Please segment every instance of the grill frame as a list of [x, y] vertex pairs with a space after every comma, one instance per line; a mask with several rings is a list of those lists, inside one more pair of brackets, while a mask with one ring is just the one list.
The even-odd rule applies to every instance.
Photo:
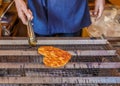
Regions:
[[[21, 70], [15, 72], [20, 72], [22, 73], [21, 76], [6, 76], [0, 77], [0, 85], [5, 84], [9, 84], [7, 85], [13, 84], [11, 85], [17, 84], [22, 85], [22, 84], [26, 85], [33, 84], [34, 86], [37, 84], [41, 86], [43, 85], [48, 86], [73, 86], [82, 86], [84, 83], [85, 85], [84, 86], [106, 86], [112, 85], [119, 86], [120, 84], [120, 74], [118, 70], [120, 69], [120, 57], [116, 51], [107, 40], [99, 39], [93, 39], [74, 37], [76, 38], [63, 38], [57, 37], [53, 38], [49, 37], [41, 37], [36, 39], [38, 40], [37, 47], [31, 47], [29, 46], [28, 45], [28, 41], [27, 38], [0, 38], [0, 46], [8, 46], [8, 47], [4, 48], [5, 47], [0, 47], [0, 59], [3, 58], [4, 58], [4, 60], [0, 60], [0, 70], [5, 70], [9, 75], [8, 70], [11, 70], [19, 69]], [[89, 72], [88, 70], [92, 71], [96, 73], [99, 71], [100, 72], [96, 75], [91, 75], [80, 77], [60, 77], [62, 76], [54, 77], [42, 77], [34, 76], [36, 77], [30, 76], [26, 76], [26, 69], [33, 69], [48, 70], [52, 70], [51, 68], [47, 67], [44, 66], [43, 63], [35, 63], [29, 58], [34, 58], [38, 57], [42, 58], [42, 56], [37, 53], [37, 49], [39, 46], [43, 46], [45, 45], [60, 46], [64, 45], [65, 46], [70, 45], [66, 48], [59, 47], [66, 50], [72, 54], [74, 58], [74, 56], [79, 58], [84, 57], [88, 60], [90, 60], [86, 58], [91, 58], [92, 60], [94, 56], [95, 58], [93, 59], [100, 59], [102, 60], [97, 60], [97, 62], [91, 61], [93, 60], [86, 62], [84, 58], [83, 61], [77, 62], [76, 63], [77, 59], [73, 60], [76, 61], [74, 62], [71, 61], [65, 66], [57, 69], [62, 70], [68, 70], [66, 69], [72, 70], [79, 69], [84, 71], [82, 72]], [[95, 45], [99, 47], [99, 46], [103, 47], [98, 49], [93, 47], [92, 49], [88, 48], [86, 49], [82, 48], [82, 50], [79, 50], [79, 48], [74, 48], [77, 50], [67, 50], [71, 44], [72, 47], [73, 46], [75, 45], [79, 47], [80, 45], [85, 46], [91, 46]], [[16, 61], [17, 57], [28, 57], [29, 59], [26, 59], [25, 61], [21, 62], [22, 60], [15, 62]], [[16, 49], [15, 49], [11, 47], [9, 50], [9, 45], [10, 46], [24, 46], [28, 46], [23, 49], [19, 47]], [[111, 75], [105, 77], [105, 73], [111, 73], [109, 74]], [[13, 57], [15, 57], [16, 59], [9, 60]], [[43, 59], [41, 59], [37, 61], [38, 62]], [[28, 60], [29, 60], [31, 61], [29, 62]], [[117, 59], [112, 59], [115, 58]], [[73, 73], [75, 72], [70, 72]], [[109, 72], [114, 72], [112, 73]], [[110, 79], [112, 78], [113, 80]], [[115, 72], [115, 76], [114, 74]]]

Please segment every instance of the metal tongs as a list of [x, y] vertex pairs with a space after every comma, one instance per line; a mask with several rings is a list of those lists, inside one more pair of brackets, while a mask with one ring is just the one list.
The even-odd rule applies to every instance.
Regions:
[[33, 29], [32, 25], [31, 20], [28, 20], [27, 30], [28, 34], [28, 42], [30, 46], [36, 46], [37, 42]]

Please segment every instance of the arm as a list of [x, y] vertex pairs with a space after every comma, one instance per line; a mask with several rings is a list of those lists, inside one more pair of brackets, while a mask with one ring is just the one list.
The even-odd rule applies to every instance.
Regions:
[[24, 0], [14, 0], [15, 2], [16, 7], [18, 14], [19, 18], [22, 20], [23, 24], [27, 25], [28, 18], [30, 20], [34, 19], [33, 18], [32, 13], [27, 7], [26, 2], [25, 4]]
[[95, 7], [94, 11], [92, 15], [96, 17], [96, 20], [100, 18], [102, 15], [104, 8], [105, 4], [105, 0], [95, 0]]

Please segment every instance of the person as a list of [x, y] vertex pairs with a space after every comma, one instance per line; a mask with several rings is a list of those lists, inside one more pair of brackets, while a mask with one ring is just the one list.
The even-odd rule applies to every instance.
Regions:
[[[28, 20], [32, 20], [34, 31], [36, 35], [41, 36], [53, 36], [57, 34], [60, 36], [72, 37], [73, 36], [80, 36], [82, 31], [82, 28], [87, 27], [91, 24], [89, 9], [88, 4], [88, 0], [27, 0], [27, 6], [24, 0], [14, 0], [18, 13], [19, 18], [22, 20], [23, 24], [27, 25]], [[104, 9], [105, 1], [106, 0], [95, 0], [95, 9], [93, 13], [92, 11], [92, 15], [96, 17], [96, 19], [99, 19], [101, 16]]]

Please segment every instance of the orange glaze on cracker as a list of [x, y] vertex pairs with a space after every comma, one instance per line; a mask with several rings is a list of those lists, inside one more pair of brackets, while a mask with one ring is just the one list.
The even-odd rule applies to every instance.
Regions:
[[68, 63], [68, 62], [71, 58], [71, 54], [66, 51], [63, 50], [52, 46], [43, 46], [39, 48], [38, 49], [38, 53], [44, 56], [43, 61], [43, 63], [47, 66], [55, 68], [64, 66], [64, 65]]

